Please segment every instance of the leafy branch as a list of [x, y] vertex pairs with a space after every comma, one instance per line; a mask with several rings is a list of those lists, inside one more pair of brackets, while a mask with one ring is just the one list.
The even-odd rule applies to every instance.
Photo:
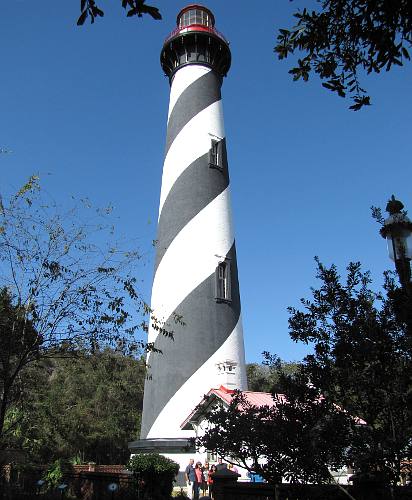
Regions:
[[341, 97], [349, 96], [353, 103], [348, 109], [356, 111], [370, 104], [370, 97], [365, 89], [359, 84], [359, 72], [380, 73], [384, 68], [387, 72], [394, 66], [401, 66], [410, 59], [409, 49], [412, 45], [412, 13], [409, 0], [400, 0], [393, 2], [382, 0], [371, 1], [367, 0], [320, 0], [321, 7], [319, 11], [304, 9], [295, 13], [296, 25], [290, 29], [280, 29], [274, 50], [279, 59], [284, 59], [298, 51], [304, 55], [289, 72], [295, 81], [301, 79], [307, 82], [312, 71], [319, 76], [323, 87], [336, 93]]
[[[158, 8], [145, 4], [145, 0], [121, 0], [121, 5], [127, 12], [127, 17], [138, 16], [136, 17], [141, 17], [146, 13], [156, 20], [161, 20], [162, 18]], [[93, 24], [98, 17], [103, 17], [105, 12], [98, 7], [95, 0], [81, 0], [80, 5], [81, 13], [77, 21], [77, 25], [80, 26], [84, 24], [87, 19], [90, 19], [90, 23]]]

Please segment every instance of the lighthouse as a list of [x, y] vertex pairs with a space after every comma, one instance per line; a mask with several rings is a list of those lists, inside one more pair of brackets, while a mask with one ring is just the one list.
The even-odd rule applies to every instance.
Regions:
[[[229, 44], [221, 33], [216, 30], [214, 16], [210, 10], [200, 5], [188, 5], [177, 15], [177, 26], [167, 38], [161, 52], [161, 65], [170, 83], [170, 98], [165, 152], [159, 209], [155, 264], [151, 306], [155, 319], [149, 327], [149, 342], [163, 353], [149, 353], [147, 357], [148, 374], [145, 384], [140, 442], [131, 443], [131, 451], [155, 449], [164, 452], [177, 452], [193, 435], [193, 431], [181, 430], [182, 423], [210, 389], [224, 385], [231, 389], [247, 390], [242, 322], [235, 241], [232, 219], [229, 176], [221, 94], [222, 79], [227, 75], [231, 62]], [[172, 331], [173, 339], [162, 334], [158, 321], [165, 330]]]

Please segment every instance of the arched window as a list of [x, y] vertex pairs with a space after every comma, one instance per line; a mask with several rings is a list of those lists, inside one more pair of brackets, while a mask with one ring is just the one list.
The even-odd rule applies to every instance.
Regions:
[[231, 302], [231, 282], [230, 261], [226, 260], [219, 263], [216, 269], [216, 300], [219, 302]]

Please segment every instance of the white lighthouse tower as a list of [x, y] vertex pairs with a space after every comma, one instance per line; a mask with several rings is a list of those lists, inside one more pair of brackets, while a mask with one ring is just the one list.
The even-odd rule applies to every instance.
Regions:
[[[189, 5], [178, 14], [176, 28], [165, 41], [161, 54], [161, 65], [170, 82], [171, 88], [158, 224], [157, 249], [151, 304], [155, 317], [166, 322], [165, 328], [173, 331], [173, 340], [164, 336], [151, 324], [148, 338], [163, 354], [150, 353], [147, 358], [148, 376], [145, 385], [141, 435], [141, 440], [131, 444], [130, 449], [135, 452], [153, 449], [165, 452], [176, 450], [193, 435], [193, 431], [183, 431], [180, 426], [202, 398], [211, 388], [226, 384], [231, 389], [247, 390], [240, 300], [234, 232], [232, 222], [226, 142], [220, 90], [223, 78], [229, 70], [231, 58], [228, 42], [215, 28], [215, 21], [212, 12], [203, 6]], [[174, 323], [175, 314], [181, 316], [184, 324]]]

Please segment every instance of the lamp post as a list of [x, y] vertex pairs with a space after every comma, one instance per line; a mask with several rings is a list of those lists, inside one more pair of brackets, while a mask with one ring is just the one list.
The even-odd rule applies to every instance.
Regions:
[[403, 288], [407, 288], [410, 284], [411, 280], [411, 271], [410, 262], [412, 258], [412, 223], [404, 209], [404, 205], [392, 195], [391, 199], [387, 202], [386, 210], [389, 214], [389, 218], [385, 219], [384, 224], [379, 233], [387, 240], [389, 256], [395, 263], [396, 270], [401, 284]]

